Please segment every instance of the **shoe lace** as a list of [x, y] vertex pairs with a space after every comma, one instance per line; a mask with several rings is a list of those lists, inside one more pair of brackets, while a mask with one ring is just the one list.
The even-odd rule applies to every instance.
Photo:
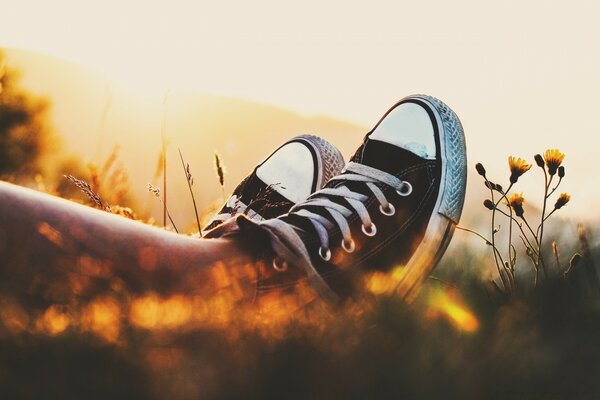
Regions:
[[[357, 214], [362, 223], [362, 231], [368, 236], [376, 235], [376, 229], [365, 203], [371, 197], [352, 190], [342, 183], [336, 187], [326, 188], [316, 192], [303, 202], [299, 203], [290, 209], [288, 215], [296, 215], [309, 221], [315, 229], [320, 243], [319, 256], [327, 262], [331, 257], [329, 241], [329, 232], [337, 226], [343, 237], [341, 245], [344, 250], [349, 253], [353, 252], [355, 248], [348, 220], [353, 214]], [[291, 263], [306, 270], [309, 280], [321, 295], [333, 300], [337, 297], [331, 290], [313, 266], [307, 249], [301, 237], [304, 230], [298, 226], [290, 224], [279, 218], [259, 222], [258, 225], [262, 226], [269, 235], [273, 249], [277, 257], [283, 261], [283, 265], [279, 265], [275, 259], [273, 265], [276, 270], [283, 270], [288, 269], [286, 263]], [[394, 215], [396, 208], [389, 202], [380, 185], [390, 186], [401, 196], [408, 196], [412, 191], [412, 185], [408, 182], [400, 179], [388, 173], [359, 163], [349, 162], [340, 175], [334, 177], [329, 181], [356, 182], [363, 182], [378, 202], [380, 212], [388, 216]], [[332, 200], [340, 198], [346, 200], [348, 207]], [[318, 209], [324, 210], [330, 218], [310, 210]]]
[[222, 223], [228, 220], [232, 217], [239, 214], [246, 214], [250, 218], [257, 220], [263, 220], [264, 218], [257, 212], [250, 208], [239, 199], [237, 195], [233, 195], [225, 204], [224, 209], [231, 210], [215, 215], [207, 226], [212, 226], [216, 223]]

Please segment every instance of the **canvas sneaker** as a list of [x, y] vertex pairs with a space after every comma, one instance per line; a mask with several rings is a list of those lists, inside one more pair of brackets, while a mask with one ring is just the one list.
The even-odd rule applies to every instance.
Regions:
[[206, 226], [202, 231], [207, 238], [220, 236], [220, 231], [214, 229], [235, 215], [242, 214], [253, 220], [260, 221], [277, 217], [288, 212], [293, 205], [302, 201], [317, 190], [322, 188], [328, 180], [339, 173], [344, 165], [344, 160], [339, 150], [330, 143], [323, 139], [312, 135], [300, 135], [289, 140], [279, 147], [252, 171], [237, 187], [218, 213]]
[[462, 212], [466, 182], [466, 149], [462, 125], [454, 112], [442, 102], [430, 96], [416, 95], [404, 98], [392, 107], [366, 136], [350, 162], [345, 166], [341, 174], [330, 179], [324, 188], [291, 208], [287, 214], [275, 219], [257, 222], [239, 218], [237, 223], [241, 231], [252, 229], [263, 232], [273, 250], [272, 265], [258, 283], [258, 289], [264, 291], [285, 287], [307, 279], [321, 296], [333, 299], [353, 295], [363, 271], [394, 271], [398, 293], [407, 300], [411, 299], [445, 252]]

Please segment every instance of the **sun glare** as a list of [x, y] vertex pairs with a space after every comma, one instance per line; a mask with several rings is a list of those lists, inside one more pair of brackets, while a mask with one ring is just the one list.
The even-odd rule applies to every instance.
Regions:
[[444, 318], [459, 330], [468, 333], [472, 333], [478, 330], [479, 326], [479, 322], [475, 315], [471, 312], [460, 296], [457, 291], [438, 288], [436, 289], [430, 289], [428, 300], [428, 309], [427, 316], [432, 319]]

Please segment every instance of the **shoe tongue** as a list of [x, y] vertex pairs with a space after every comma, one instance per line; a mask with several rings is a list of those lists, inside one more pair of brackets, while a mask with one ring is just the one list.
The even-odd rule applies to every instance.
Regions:
[[[367, 138], [364, 144], [360, 147], [350, 161], [378, 169], [393, 175], [396, 175], [408, 168], [423, 162], [425, 160], [413, 152], [386, 142]], [[316, 231], [309, 220], [292, 214], [282, 217], [285, 221], [300, 228], [306, 232], [312, 232], [313, 239], [316, 240]], [[368, 196], [372, 194], [363, 182], [344, 181], [336, 180], [326, 186], [329, 187], [336, 187], [343, 184], [351, 190]], [[310, 211], [331, 220], [331, 216], [323, 207], [310, 207]], [[328, 197], [331, 201], [341, 204], [350, 209], [352, 209], [346, 201], [338, 197]]]
[[351, 160], [355, 162], [384, 171], [390, 174], [395, 175], [407, 168], [423, 161], [424, 159], [420, 157], [413, 152], [408, 150], [383, 141], [368, 139]]

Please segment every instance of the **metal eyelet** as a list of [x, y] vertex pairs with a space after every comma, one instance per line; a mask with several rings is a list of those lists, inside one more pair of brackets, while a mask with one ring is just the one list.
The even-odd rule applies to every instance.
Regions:
[[278, 265], [278, 259], [276, 258], [274, 258], [272, 262], [273, 267], [276, 271], [281, 272], [283, 272], [287, 270], [288, 268], [288, 264], [286, 261], [282, 261], [281, 265]]
[[412, 193], [413, 189], [412, 185], [409, 182], [405, 181], [404, 180], [401, 190], [396, 190], [397, 194], [404, 197], [408, 196]]
[[364, 224], [360, 226], [363, 233], [367, 236], [372, 237], [377, 233], [377, 229], [375, 224], [371, 222], [370, 227], [367, 231], [367, 229]]
[[355, 244], [354, 240], [350, 239], [348, 246], [346, 243], [347, 243], [345, 239], [342, 239], [341, 244], [342, 248], [348, 253], [350, 253], [354, 252], [355, 248]]
[[331, 258], [331, 252], [329, 248], [325, 251], [325, 254], [323, 254], [323, 248], [321, 247], [320, 246], [318, 252], [320, 257], [325, 261], [329, 261]]
[[380, 204], [379, 208], [380, 212], [384, 215], [389, 216], [391, 216], [395, 214], [395, 208], [392, 203], [388, 203], [387, 211], [386, 209], [384, 209]]

